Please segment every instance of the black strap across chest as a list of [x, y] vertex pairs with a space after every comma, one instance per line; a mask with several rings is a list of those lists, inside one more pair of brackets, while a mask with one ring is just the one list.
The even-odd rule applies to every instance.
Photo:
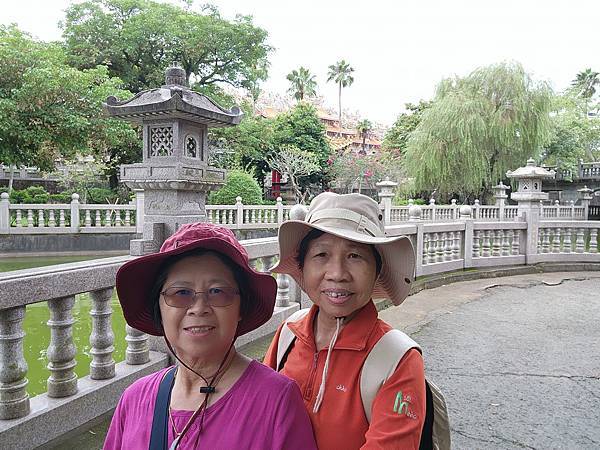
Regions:
[[153, 418], [150, 441], [149, 450], [163, 450], [167, 449], [168, 437], [168, 412], [176, 367], [172, 367], [165, 374], [160, 383], [159, 388], [154, 407]]

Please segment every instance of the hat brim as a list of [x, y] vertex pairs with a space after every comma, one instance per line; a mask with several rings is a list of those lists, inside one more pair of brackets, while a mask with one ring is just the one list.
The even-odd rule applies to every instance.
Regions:
[[304, 284], [301, 270], [296, 259], [300, 242], [313, 228], [352, 241], [376, 246], [375, 247], [382, 259], [381, 271], [374, 287], [372, 297], [377, 298], [388, 298], [396, 305], [401, 304], [408, 296], [415, 274], [415, 252], [411, 241], [407, 236], [383, 237], [372, 236], [349, 229], [325, 226], [297, 220], [290, 220], [283, 223], [280, 227], [278, 235], [280, 254], [280, 261], [270, 270], [277, 273], [284, 273], [290, 275], [299, 285], [305, 291]]
[[116, 285], [118, 297], [127, 323], [132, 327], [145, 333], [157, 336], [163, 336], [165, 332], [154, 323], [150, 308], [151, 303], [150, 291], [162, 265], [169, 257], [185, 253], [197, 249], [211, 250], [226, 256], [242, 269], [247, 281], [244, 296], [249, 305], [248, 311], [238, 324], [235, 337], [240, 336], [261, 326], [271, 318], [274, 310], [277, 287], [276, 281], [270, 274], [257, 272], [248, 265], [244, 256], [228, 242], [217, 237], [200, 239], [172, 250], [143, 256], [127, 262], [118, 271], [116, 277]]

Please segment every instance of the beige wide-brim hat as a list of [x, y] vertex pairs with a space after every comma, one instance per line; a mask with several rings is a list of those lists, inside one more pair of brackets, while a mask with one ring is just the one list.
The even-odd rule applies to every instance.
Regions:
[[374, 245], [382, 260], [382, 266], [372, 294], [372, 298], [388, 298], [396, 305], [401, 304], [408, 295], [415, 272], [415, 253], [410, 239], [405, 236], [390, 237], [386, 236], [385, 230], [379, 205], [373, 199], [361, 194], [340, 194], [326, 192], [315, 197], [311, 203], [305, 220], [288, 220], [280, 226], [278, 237], [280, 253], [280, 259], [276, 266], [270, 269], [274, 272], [288, 274], [304, 289], [303, 276], [296, 259], [301, 241], [314, 228], [351, 241]]

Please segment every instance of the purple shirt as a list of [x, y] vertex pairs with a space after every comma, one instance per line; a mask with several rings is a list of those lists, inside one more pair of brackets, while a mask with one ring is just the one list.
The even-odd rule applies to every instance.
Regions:
[[[199, 434], [199, 418], [195, 420], [179, 445], [179, 449], [234, 449], [238, 450], [297, 449], [317, 449], [312, 429], [297, 383], [253, 360], [239, 379], [224, 396], [206, 410], [203, 431]], [[167, 368], [136, 381], [125, 390], [115, 411], [104, 445], [104, 449], [147, 450], [149, 446], [154, 406], [160, 382]], [[182, 431], [193, 411], [172, 410], [173, 418], [178, 431]], [[174, 431], [169, 421], [169, 446], [174, 438]]]

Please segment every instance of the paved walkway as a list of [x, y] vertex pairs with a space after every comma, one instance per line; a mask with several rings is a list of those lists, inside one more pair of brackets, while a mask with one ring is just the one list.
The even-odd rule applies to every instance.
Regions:
[[526, 275], [459, 283], [421, 292], [409, 298], [403, 305], [382, 311], [380, 317], [410, 334], [422, 345], [428, 374], [444, 392], [450, 409], [453, 449], [579, 449], [600, 448], [600, 273], [580, 273]]

